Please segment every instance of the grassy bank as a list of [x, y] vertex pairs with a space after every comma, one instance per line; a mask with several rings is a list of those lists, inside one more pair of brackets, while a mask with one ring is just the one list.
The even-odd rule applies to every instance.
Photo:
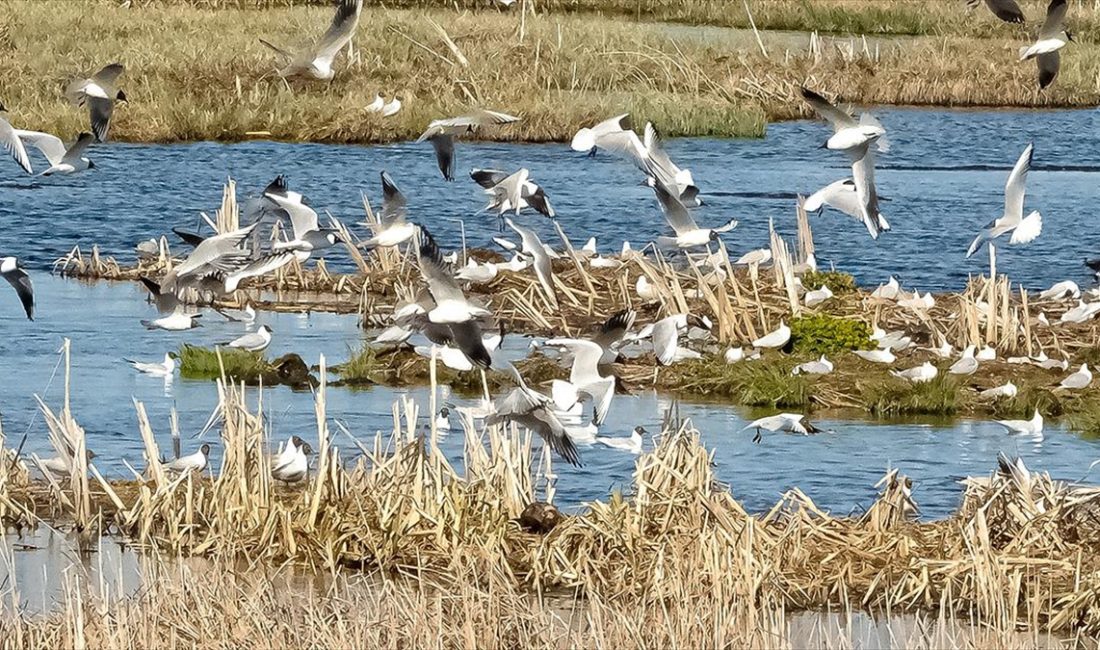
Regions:
[[[991, 24], [995, 38], [976, 40], [964, 35], [930, 36], [878, 43], [864, 51], [861, 43], [823, 43], [811, 52], [806, 38], [787, 36], [764, 57], [750, 35], [732, 43], [702, 38], [658, 24], [636, 24], [607, 7], [607, 14], [544, 11], [521, 20], [516, 12], [467, 12], [444, 8], [391, 9], [373, 6], [364, 10], [353, 58], [339, 63], [333, 84], [294, 82], [288, 87], [272, 75], [273, 55], [257, 41], [261, 37], [293, 47], [321, 31], [331, 18], [330, 6], [277, 6], [259, 11], [231, 3], [135, 3], [128, 9], [110, 0], [8, 0], [0, 8], [0, 85], [15, 125], [68, 135], [87, 128], [85, 116], [61, 100], [60, 90], [67, 81], [117, 59], [129, 67], [122, 84], [131, 101], [117, 111], [112, 137], [129, 141], [236, 140], [260, 131], [275, 139], [373, 143], [417, 137], [429, 120], [481, 104], [523, 116], [523, 123], [489, 134], [496, 139], [565, 140], [581, 125], [625, 111], [659, 124], [667, 135], [761, 136], [767, 121], [804, 114], [794, 94], [800, 83], [823, 86], [854, 102], [933, 105], [1094, 106], [1098, 94], [1093, 71], [1100, 62], [1100, 49], [1084, 43], [1065, 53], [1060, 81], [1047, 93], [1036, 92], [1034, 66], [1016, 64], [1015, 52], [1022, 39], [975, 15], [967, 23]], [[781, 18], [808, 11], [808, 3], [763, 3], [759, 18], [776, 27], [796, 28], [825, 18]], [[871, 26], [896, 20], [844, 4], [811, 10], [868, 21], [854, 31], [875, 33]], [[387, 120], [364, 111], [376, 92], [401, 97], [405, 109]], [[733, 17], [739, 9], [720, 11], [705, 2], [684, 4], [701, 14]], [[462, 56], [451, 50], [432, 21], [443, 27]], [[673, 9], [681, 3], [652, 4]]]

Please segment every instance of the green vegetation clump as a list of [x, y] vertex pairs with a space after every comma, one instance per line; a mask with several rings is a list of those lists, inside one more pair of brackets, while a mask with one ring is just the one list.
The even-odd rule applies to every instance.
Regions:
[[794, 319], [791, 324], [791, 341], [794, 352], [815, 356], [826, 355], [849, 350], [866, 350], [875, 348], [871, 338], [872, 330], [865, 322], [823, 314], [815, 314]]
[[791, 376], [792, 365], [786, 362], [766, 363], [743, 362], [735, 364], [726, 363], [722, 356], [712, 356], [697, 360], [684, 361], [661, 372], [661, 386], [677, 392], [729, 398], [739, 405], [761, 407], [808, 408], [814, 396], [815, 380], [805, 375]]
[[882, 416], [913, 415], [951, 415], [956, 412], [958, 400], [958, 386], [953, 378], [942, 373], [930, 382], [912, 383], [896, 378], [871, 384], [865, 394], [864, 400], [870, 413]]
[[211, 349], [185, 344], [178, 352], [181, 377], [191, 379], [216, 379], [221, 377], [223, 366], [225, 377], [251, 384], [256, 384], [266, 375], [274, 374], [274, 366], [260, 353], [230, 348]]
[[808, 290], [816, 290], [826, 285], [836, 296], [855, 292], [857, 288], [855, 279], [852, 275], [839, 271], [811, 271], [804, 274], [801, 278], [802, 285]]

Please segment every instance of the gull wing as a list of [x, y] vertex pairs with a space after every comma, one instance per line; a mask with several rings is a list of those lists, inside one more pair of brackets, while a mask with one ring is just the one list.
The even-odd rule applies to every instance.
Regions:
[[676, 197], [657, 179], [650, 177], [649, 184], [654, 190], [660, 206], [668, 223], [678, 235], [697, 230], [698, 226], [683, 203]]
[[106, 142], [115, 103], [114, 97], [107, 98], [103, 98], [88, 96], [86, 100], [89, 110], [92, 131], [95, 135], [97, 141], [102, 142]]
[[641, 170], [649, 174], [648, 157], [643, 143], [636, 133], [630, 130], [618, 131], [598, 136], [596, 140], [596, 146], [608, 152], [626, 156]]
[[106, 66], [93, 75], [90, 79], [110, 94], [109, 90], [115, 88], [118, 79], [125, 70], [124, 66], [120, 63], [113, 63]]
[[455, 156], [454, 141], [453, 136], [447, 133], [441, 131], [427, 138], [431, 141], [436, 157], [438, 166], [446, 181], [454, 181]]
[[388, 172], [384, 171], [380, 173], [383, 192], [382, 208], [380, 217], [383, 224], [387, 226], [404, 223], [407, 210], [407, 202], [405, 197], [395, 184]]
[[419, 230], [420, 240], [418, 255], [418, 263], [421, 273], [428, 285], [429, 291], [436, 302], [440, 303], [448, 300], [465, 302], [466, 298], [455, 280], [452, 265], [443, 260], [442, 252], [427, 229], [421, 226]]
[[341, 49], [348, 45], [356, 30], [362, 9], [362, 0], [342, 0], [338, 6], [332, 22], [315, 47], [311, 60], [321, 60], [330, 65]]
[[1048, 6], [1045, 20], [1039, 32], [1038, 40], [1045, 40], [1059, 37], [1064, 28], [1064, 20], [1068, 10], [1068, 4], [1066, 0], [1052, 0]]
[[146, 277], [138, 278], [150, 293], [157, 308], [159, 313], [163, 314], [167, 314], [171, 313], [180, 307], [182, 304], [174, 292], [162, 293], [160, 284]]
[[479, 185], [486, 189], [491, 189], [499, 184], [509, 176], [506, 172], [498, 170], [488, 169], [475, 169], [470, 172], [471, 178]]
[[1055, 51], [1038, 55], [1036, 59], [1039, 72], [1039, 81], [1040, 89], [1044, 89], [1053, 83], [1059, 72], [1060, 66], [1060, 52], [1056, 49]]
[[676, 178], [680, 170], [671, 160], [663, 148], [659, 134], [652, 124], [647, 122], [644, 131], [643, 147], [646, 153], [647, 165], [647, 170], [650, 174], [655, 176], [667, 186], [672, 187], [676, 185]]
[[627, 308], [614, 314], [603, 323], [598, 334], [592, 339], [595, 343], [605, 349], [609, 348], [613, 345], [623, 340], [629, 330], [633, 326], [636, 316], [636, 312], [632, 309]]
[[1020, 223], [1012, 232], [1009, 243], [1014, 245], [1030, 243], [1040, 235], [1042, 230], [1042, 219], [1041, 215], [1038, 211], [1034, 211], [1024, 219]]
[[4, 119], [0, 117], [0, 144], [4, 149], [20, 166], [27, 173], [34, 173], [23, 142], [15, 129]]
[[544, 345], [551, 346], [558, 346], [567, 348], [573, 354], [573, 361], [570, 374], [570, 382], [579, 387], [598, 381], [602, 378], [599, 373], [598, 365], [603, 353], [603, 348], [597, 343], [591, 340], [561, 338], [547, 340]]
[[863, 145], [864, 155], [852, 163], [853, 179], [860, 209], [858, 214], [873, 239], [877, 239], [881, 231], [879, 217], [879, 208], [877, 192], [874, 177], [874, 155], [868, 144]]
[[66, 151], [65, 144], [57, 137], [51, 134], [39, 132], [18, 130], [16, 133], [20, 139], [36, 148], [44, 155], [51, 166], [56, 165], [61, 163], [65, 157]]
[[295, 239], [301, 239], [308, 233], [319, 229], [319, 219], [317, 213], [303, 201], [299, 202], [288, 198], [273, 194], [269, 196], [275, 204], [289, 216], [292, 226], [293, 233]]
[[674, 361], [676, 350], [678, 346], [678, 328], [674, 317], [668, 317], [654, 324], [651, 337], [655, 354], [662, 365], [669, 365]]
[[233, 293], [243, 280], [253, 277], [258, 277], [274, 271], [285, 266], [295, 259], [295, 254], [291, 252], [283, 252], [266, 256], [251, 262], [235, 270], [231, 271], [226, 275], [224, 283], [226, 292]]
[[237, 248], [252, 232], [256, 227], [256, 223], [245, 228], [207, 238], [195, 248], [187, 259], [174, 269], [175, 275], [181, 277], [193, 272], [204, 266], [209, 265], [220, 270], [232, 270], [236, 261], [246, 257], [248, 252]]
[[33, 320], [35, 304], [33, 286], [29, 276], [18, 264], [16, 258], [10, 257], [0, 261], [0, 274], [15, 290], [22, 304], [28, 320]]
[[836, 132], [844, 128], [857, 126], [857, 122], [852, 116], [835, 106], [831, 102], [821, 95], [805, 87], [801, 87], [801, 94], [802, 97], [820, 117], [830, 123]]
[[94, 136], [90, 133], [83, 131], [64, 153], [61, 162], [74, 165], [79, 162], [85, 151], [95, 140]]
[[450, 324], [451, 338], [453, 343], [473, 365], [488, 369], [492, 362], [492, 357], [484, 342], [481, 326], [475, 318], [461, 323]]
[[1004, 218], [1008, 222], [1004, 225], [1016, 225], [1023, 219], [1023, 208], [1027, 175], [1032, 161], [1034, 148], [1030, 143], [1025, 149], [1016, 163], [1006, 183], [1005, 190], [1005, 207]]
[[[985, 0], [985, 3], [995, 16], [1003, 21], [1011, 23], [1025, 23], [1025, 17], [1016, 0]], [[978, 5], [978, 0], [969, 0], [968, 4], [972, 7]]]
[[573, 442], [566, 433], [564, 425], [553, 411], [548, 399], [523, 387], [519, 387], [512, 390], [508, 395], [494, 403], [497, 412], [486, 418], [486, 424], [495, 425], [504, 422], [514, 422], [536, 433], [562, 458], [575, 466], [581, 466], [579, 454]]

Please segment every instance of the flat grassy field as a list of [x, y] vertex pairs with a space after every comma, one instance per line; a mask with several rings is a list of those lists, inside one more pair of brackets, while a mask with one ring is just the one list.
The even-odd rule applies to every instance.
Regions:
[[[537, 3], [535, 12], [455, 9], [454, 2], [404, 9], [365, 7], [352, 55], [341, 54], [334, 82], [283, 82], [272, 74], [275, 58], [259, 41], [260, 37], [292, 49], [316, 37], [332, 18], [331, 4], [286, 6], [282, 0], [136, 0], [127, 8], [112, 0], [7, 0], [0, 4], [0, 95], [17, 127], [50, 131], [67, 138], [87, 128], [85, 115], [65, 103], [60, 92], [68, 81], [115, 60], [128, 66], [121, 84], [131, 100], [117, 111], [111, 137], [128, 141], [240, 140], [257, 131], [275, 139], [333, 142], [379, 142], [415, 138], [430, 120], [480, 105], [523, 116], [521, 124], [487, 134], [492, 138], [535, 141], [568, 139], [580, 125], [630, 110], [639, 121], [652, 120], [671, 136], [762, 136], [768, 121], [803, 116], [805, 109], [796, 98], [798, 85], [808, 84], [856, 103], [1012, 106], [1092, 106], [1098, 102], [1100, 47], [1071, 44], [1063, 58], [1062, 77], [1044, 94], [1036, 90], [1034, 65], [1016, 63], [1017, 48], [1026, 41], [1022, 28], [1001, 24], [984, 12], [967, 15], [960, 3], [931, 0], [881, 4], [894, 10], [854, 11], [866, 2], [796, 2], [789, 0], [750, 3], [760, 26], [798, 29], [803, 23], [851, 21], [871, 38], [828, 37], [812, 46], [810, 34], [764, 32], [765, 56], [751, 32], [695, 27], [653, 20], [690, 21], [692, 11], [714, 14], [704, 23], [736, 18], [739, 3], [685, 2], [642, 0], [638, 14], [649, 22], [637, 22], [621, 10], [626, 1]], [[981, 25], [988, 39], [960, 35], [880, 36], [885, 33], [907, 33], [899, 21], [913, 13], [894, 6], [929, 5], [917, 18], [952, 13], [942, 24]], [[364, 110], [377, 93], [401, 98], [405, 109], [387, 120]]]

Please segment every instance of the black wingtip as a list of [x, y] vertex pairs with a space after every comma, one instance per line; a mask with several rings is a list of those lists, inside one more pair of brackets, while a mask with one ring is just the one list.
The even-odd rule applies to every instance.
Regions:
[[288, 190], [288, 186], [284, 175], [280, 174], [265, 188], [264, 193], [267, 194], [273, 194], [285, 196]]
[[619, 329], [628, 329], [633, 326], [636, 316], [636, 312], [632, 309], [628, 308], [620, 311], [614, 314], [606, 320], [601, 329], [604, 333]]
[[809, 101], [827, 101], [823, 96], [805, 86], [800, 86], [800, 93], [803, 98]]
[[554, 449], [562, 459], [574, 466], [579, 468], [583, 466], [578, 449], [572, 439], [567, 434], [563, 435], [558, 444], [554, 446]]

